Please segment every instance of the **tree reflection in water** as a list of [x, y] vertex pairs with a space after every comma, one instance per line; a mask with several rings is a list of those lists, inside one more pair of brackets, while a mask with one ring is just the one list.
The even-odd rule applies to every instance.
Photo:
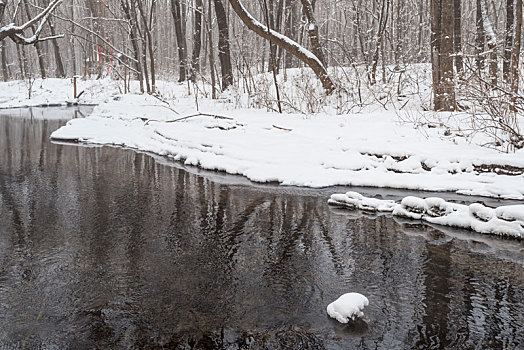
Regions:
[[[78, 147], [50, 143], [47, 136], [66, 121], [2, 116], [0, 120], [0, 324], [0, 344], [10, 347], [205, 348], [469, 348], [514, 348], [524, 343], [523, 270], [522, 243], [422, 225], [385, 216], [336, 211], [326, 205], [326, 191], [223, 184], [162, 163], [148, 155], [110, 147]], [[325, 305], [347, 291], [361, 292], [371, 300], [363, 320], [344, 326], [326, 316]]]

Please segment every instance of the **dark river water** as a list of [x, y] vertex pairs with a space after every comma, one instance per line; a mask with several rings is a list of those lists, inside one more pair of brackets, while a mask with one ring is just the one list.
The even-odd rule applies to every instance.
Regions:
[[[215, 179], [150, 156], [125, 149], [52, 144], [49, 135], [73, 116], [71, 111], [48, 110], [46, 121], [38, 114], [20, 116], [21, 112], [0, 112], [0, 348], [118, 349], [123, 348], [274, 349], [522, 349], [524, 345], [524, 243], [492, 237], [380, 216], [337, 210], [326, 205], [328, 195], [341, 189], [310, 190], [243, 184], [235, 178], [218, 174]], [[345, 292], [363, 292], [370, 301], [363, 320], [343, 326], [326, 315], [326, 305]]]

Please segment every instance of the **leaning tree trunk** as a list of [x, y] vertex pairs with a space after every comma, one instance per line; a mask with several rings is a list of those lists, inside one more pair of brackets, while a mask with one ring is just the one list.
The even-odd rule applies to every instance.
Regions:
[[311, 45], [311, 50], [317, 57], [326, 68], [327, 68], [326, 60], [320, 42], [318, 26], [314, 17], [314, 10], [312, 4], [310, 0], [301, 0], [305, 16], [307, 20], [308, 34], [310, 39]]
[[274, 44], [281, 47], [307, 65], [312, 69], [321, 82], [327, 94], [333, 93], [335, 85], [329, 76], [325, 67], [322, 63], [320, 59], [311, 52], [289, 38], [277, 32], [270, 30], [265, 26], [254, 18], [249, 13], [240, 2], [239, 0], [229, 0], [232, 7], [235, 12], [246, 26], [260, 36], [270, 41]]
[[431, 42], [432, 52], [432, 69], [434, 97], [434, 107], [436, 111], [454, 111], [456, 107], [454, 84], [453, 59], [453, 31], [454, 27], [453, 4], [453, 0], [431, 0], [431, 22], [432, 38]]
[[214, 0], [215, 12], [219, 33], [218, 50], [218, 54], [221, 66], [222, 82], [222, 90], [226, 89], [233, 84], [233, 78], [231, 62], [230, 51], [229, 34], [229, 30], [226, 11], [223, 5], [222, 0]]
[[179, 62], [179, 82], [186, 81], [187, 61], [187, 50], [185, 37], [183, 33], [182, 26], [183, 24], [181, 7], [180, 0], [171, 0], [171, 10], [174, 21], [175, 27], [175, 32], [177, 43], [177, 47]]

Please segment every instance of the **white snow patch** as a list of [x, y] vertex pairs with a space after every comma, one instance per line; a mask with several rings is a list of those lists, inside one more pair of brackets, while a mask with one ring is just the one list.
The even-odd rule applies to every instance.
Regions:
[[330, 317], [334, 318], [338, 321], [342, 323], [348, 323], [349, 319], [354, 320], [363, 316], [364, 315], [363, 310], [365, 307], [369, 305], [369, 300], [363, 295], [359, 293], [346, 293], [341, 296], [336, 300], [327, 306], [327, 312]]

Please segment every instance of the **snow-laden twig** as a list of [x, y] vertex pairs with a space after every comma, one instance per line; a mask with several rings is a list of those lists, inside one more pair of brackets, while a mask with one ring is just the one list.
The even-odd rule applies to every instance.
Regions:
[[[205, 116], [212, 117], [216, 119], [233, 120], [233, 118], [224, 116], [205, 113], [199, 113], [201, 112], [194, 114], [171, 120], [157, 120], [149, 119], [148, 118], [144, 125], [147, 125], [151, 122], [156, 122], [171, 123], [183, 121], [192, 118], [200, 116]], [[156, 105], [154, 106], [164, 107], [170, 109], [169, 107], [160, 105]]]
[[[13, 23], [0, 27], [0, 41], [1, 41], [8, 37], [12, 39], [16, 44], [29, 45], [38, 42], [63, 37], [63, 35], [56, 35], [40, 38], [40, 34], [43, 28], [43, 27], [52, 11], [63, 2], [61, 0], [52, 0], [47, 7], [43, 9], [40, 13], [23, 24], [18, 26]], [[37, 23], [38, 23], [37, 29], [31, 37], [24, 37], [24, 31]]]

